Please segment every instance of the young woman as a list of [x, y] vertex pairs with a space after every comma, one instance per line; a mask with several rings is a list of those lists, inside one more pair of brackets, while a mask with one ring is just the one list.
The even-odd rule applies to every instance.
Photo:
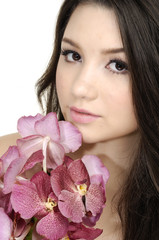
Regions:
[[[65, 0], [61, 8], [57, 22], [54, 51], [47, 69], [37, 85], [39, 101], [44, 103], [44, 112], [56, 111], [60, 119], [64, 119], [71, 122], [81, 131], [83, 138], [83, 146], [76, 152], [70, 156], [75, 159], [79, 158], [84, 154], [94, 154], [100, 157], [110, 172], [110, 178], [106, 187], [107, 200], [103, 215], [96, 226], [104, 230], [99, 239], [108, 240], [159, 240], [159, 130], [159, 11], [159, 2], [155, 0], [76, 0]], [[7, 145], [9, 140], [6, 136]], [[43, 96], [47, 98], [43, 101]]]

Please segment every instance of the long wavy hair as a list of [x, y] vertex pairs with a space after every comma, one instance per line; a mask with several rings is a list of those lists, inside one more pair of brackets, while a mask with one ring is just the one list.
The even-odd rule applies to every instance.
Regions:
[[[56, 70], [61, 50], [61, 43], [64, 32], [71, 15], [79, 4], [97, 4], [107, 8], [113, 9], [116, 15], [119, 25], [124, 48], [127, 56], [132, 85], [132, 92], [134, 107], [140, 135], [140, 142], [132, 168], [126, 183], [123, 187], [121, 198], [119, 202], [118, 209], [122, 224], [123, 234], [123, 240], [159, 240], [159, 1], [157, 0], [65, 0], [60, 10], [56, 27], [54, 47], [53, 53], [47, 68], [44, 74], [39, 80], [37, 84], [37, 93], [39, 101], [43, 106], [45, 113], [52, 111], [56, 111], [60, 119], [63, 119], [58, 100], [56, 90]], [[45, 96], [45, 102], [41, 99]]]

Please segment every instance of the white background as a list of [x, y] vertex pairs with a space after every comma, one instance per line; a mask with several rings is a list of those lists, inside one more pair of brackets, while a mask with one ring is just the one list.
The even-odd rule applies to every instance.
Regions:
[[55, 24], [58, 12], [63, 0], [0, 0], [0, 136], [12, 133], [17, 131], [17, 120], [22, 116], [35, 115], [41, 110], [37, 102], [35, 90], [35, 84], [45, 70], [52, 52]]

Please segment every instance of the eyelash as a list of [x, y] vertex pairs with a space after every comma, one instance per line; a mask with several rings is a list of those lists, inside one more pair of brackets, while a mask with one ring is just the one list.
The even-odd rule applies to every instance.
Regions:
[[[126, 74], [128, 71], [128, 67], [127, 63], [120, 59], [116, 58], [111, 60], [110, 60], [108, 64], [106, 65], [107, 69], [111, 71], [112, 73], [121, 74]], [[114, 71], [110, 68], [110, 64], [114, 64], [113, 63], [117, 66], [118, 64], [118, 67], [122, 67], [122, 69], [125, 69], [123, 70], [118, 70], [118, 72], [114, 70]]]
[[[127, 73], [128, 69], [128, 67], [127, 63], [120, 59], [116, 58], [111, 60], [110, 60], [108, 64], [106, 66], [107, 69], [113, 73], [119, 74], [123, 74]], [[76, 56], [78, 56], [80, 60], [73, 60], [72, 62], [77, 61], [77, 62], [81, 62], [81, 57], [76, 51], [70, 50], [66, 50], [62, 49], [61, 52], [61, 56], [62, 54], [65, 58], [65, 61], [70, 62], [67, 58], [68, 54], [76, 54]], [[118, 64], [118, 66], [123, 68], [125, 70], [116, 70], [118, 71], [113, 70], [110, 68], [110, 64], [115, 64], [117, 66]]]
[[[68, 60], [67, 59], [68, 54], [72, 53], [70, 54], [77, 54], [80, 58], [80, 56], [76, 51], [70, 50], [61, 50], [61, 55], [65, 56], [65, 59], [67, 62], [71, 62]], [[73, 60], [76, 61], [78, 60]]]

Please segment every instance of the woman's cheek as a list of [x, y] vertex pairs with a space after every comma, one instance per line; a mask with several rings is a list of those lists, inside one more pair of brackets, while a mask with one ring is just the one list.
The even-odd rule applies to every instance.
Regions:
[[58, 96], [61, 95], [62, 90], [63, 92], [64, 84], [65, 82], [63, 78], [64, 78], [64, 74], [61, 69], [60, 64], [59, 64], [57, 69], [56, 76], [56, 87]]

